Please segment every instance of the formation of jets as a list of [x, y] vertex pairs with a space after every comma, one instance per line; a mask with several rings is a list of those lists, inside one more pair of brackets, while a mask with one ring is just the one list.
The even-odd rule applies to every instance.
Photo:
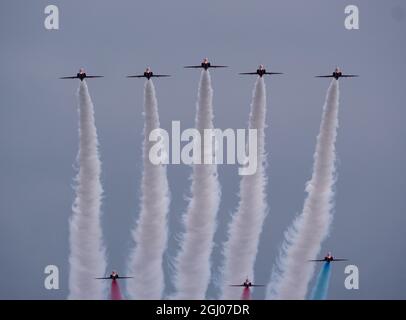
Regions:
[[[326, 256], [322, 259], [308, 260], [310, 262], [324, 262], [329, 263], [335, 261], [348, 261], [348, 259], [336, 258], [330, 253], [332, 252], [328, 252]], [[105, 277], [98, 277], [94, 279], [103, 280], [114, 280], [112, 281], [119, 279], [130, 279], [134, 277], [128, 276], [119, 276], [119, 275], [116, 271], [112, 271], [110, 275]], [[254, 284], [250, 281], [248, 277], [247, 277], [245, 281], [243, 283], [239, 284], [231, 284], [230, 287], [242, 287], [246, 288], [257, 287], [262, 287], [265, 285], [259, 284]]]
[[333, 261], [348, 261], [348, 259], [338, 259], [333, 257], [329, 251], [326, 256], [322, 259], [308, 260], [310, 262], [325, 262], [329, 263]]
[[119, 275], [116, 271], [112, 271], [112, 272], [109, 276], [105, 277], [99, 277], [94, 279], [102, 280], [109, 279], [113, 280], [120, 279], [129, 279], [134, 277], [123, 276], [119, 276]]
[[[127, 76], [127, 78], [145, 78], [148, 80], [153, 77], [170, 77], [170, 75], [164, 74], [154, 74], [149, 66], [143, 73], [144, 74], [132, 75]], [[348, 74], [343, 74], [337, 66], [331, 75], [321, 75], [315, 77], [324, 78], [334, 78], [337, 80], [340, 78], [358, 77], [360, 75]], [[210, 68], [224, 68], [229, 67], [224, 65], [212, 65], [206, 57], [199, 65], [191, 65], [183, 67], [185, 68], [200, 68], [206, 70]], [[278, 72], [268, 72], [261, 64], [255, 72], [248, 72], [238, 73], [241, 75], [257, 75], [261, 77], [265, 75], [279, 75], [284, 73]], [[84, 69], [82, 67], [75, 76], [68, 76], [59, 78], [62, 79], [79, 79], [82, 81], [86, 78], [99, 78], [104, 76], [87, 75]]]
[[[321, 75], [315, 77], [322, 78], [334, 78], [337, 80], [340, 78], [346, 78], [357, 77], [360, 75], [350, 74], [343, 74], [341, 70], [337, 66], [331, 75]], [[149, 80], [153, 77], [170, 77], [170, 75], [164, 74], [154, 74], [148, 66], [143, 74], [131, 75], [127, 76], [127, 78], [145, 78]], [[278, 72], [269, 72], [265, 69], [263, 65], [259, 65], [258, 69], [254, 72], [248, 72], [238, 73], [241, 75], [257, 75], [262, 78], [265, 75], [279, 75], [284, 73]], [[60, 77], [60, 79], [78, 79], [82, 81], [86, 78], [99, 78], [104, 77], [99, 75], [87, 75], [84, 69], [80, 68], [79, 72], [74, 76], [70, 76]], [[185, 68], [200, 68], [206, 70], [210, 68], [225, 68], [228, 66], [222, 65], [212, 65], [206, 57], [199, 65], [191, 65], [183, 67]], [[348, 259], [338, 259], [333, 257], [330, 252], [322, 259], [308, 260], [310, 262], [325, 262], [329, 263], [335, 261], [348, 261]], [[134, 277], [120, 276], [116, 271], [112, 271], [110, 275], [106, 277], [99, 277], [94, 279], [102, 280], [109, 279], [113, 280], [120, 279], [129, 279]], [[248, 278], [241, 284], [234, 284], [229, 286], [236, 287], [243, 287], [247, 288], [254, 287], [261, 287], [265, 285], [253, 284]]]

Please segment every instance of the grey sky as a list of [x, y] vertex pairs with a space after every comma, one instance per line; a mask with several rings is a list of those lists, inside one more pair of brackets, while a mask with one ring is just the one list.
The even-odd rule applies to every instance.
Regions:
[[[103, 169], [102, 179], [105, 192], [102, 221], [110, 269], [124, 270], [130, 242], [130, 228], [137, 217], [141, 166], [143, 80], [125, 79], [124, 75], [143, 71], [147, 65], [157, 72], [173, 74], [172, 78], [155, 81], [162, 127], [169, 130], [172, 120], [180, 120], [183, 129], [193, 126], [199, 71], [183, 70], [182, 65], [198, 63], [206, 56], [215, 63], [226, 64], [231, 68], [211, 71], [214, 92], [215, 124], [218, 128], [244, 128], [247, 124], [250, 101], [255, 78], [239, 77], [236, 73], [254, 70], [259, 63], [287, 74], [266, 79], [268, 102], [267, 140], [270, 213], [264, 226], [256, 266], [256, 281], [266, 284], [286, 229], [303, 206], [305, 182], [310, 178], [314, 148], [328, 81], [311, 77], [317, 74], [330, 73], [337, 64], [350, 73], [359, 73], [361, 78], [341, 81], [338, 144], [338, 175], [335, 216], [330, 236], [323, 246], [323, 253], [330, 250], [337, 256], [348, 258], [360, 268], [360, 291], [349, 291], [344, 288], [344, 264], [334, 264], [329, 299], [375, 299], [406, 298], [405, 251], [406, 191], [405, 106], [404, 76], [406, 72], [405, 17], [406, 4], [402, 0], [380, 1], [244, 1], [240, 0], [206, 1], [34, 1], [0, 1], [0, 58], [2, 73], [0, 80], [0, 171], [0, 275], [0, 299], [62, 299], [67, 296], [68, 258], [68, 221], [74, 196], [72, 188], [77, 147], [77, 81], [59, 81], [56, 77], [75, 74], [82, 65], [89, 73], [102, 74], [107, 77], [87, 82], [95, 107]], [[170, 261], [177, 253], [176, 236], [182, 231], [180, 219], [186, 205], [191, 170], [187, 165], [168, 166], [172, 199], [170, 217], [170, 242], [165, 258], [167, 293], [172, 292]], [[216, 297], [215, 282], [221, 260], [220, 252], [230, 214], [237, 205], [238, 182], [237, 165], [219, 167], [222, 195], [213, 261], [214, 277], [207, 296]], [[43, 268], [49, 264], [59, 265], [61, 276], [60, 291], [45, 291]], [[350, 32], [344, 28], [344, 9], [347, 4], [357, 4], [360, 10], [360, 30]], [[44, 7], [49, 4], [58, 5], [60, 12], [60, 31], [49, 31], [44, 28]], [[265, 291], [257, 289], [253, 296], [262, 300]]]

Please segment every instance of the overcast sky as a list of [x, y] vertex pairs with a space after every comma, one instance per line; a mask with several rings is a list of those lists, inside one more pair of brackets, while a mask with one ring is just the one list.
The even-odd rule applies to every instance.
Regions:
[[[146, 66], [151, 66], [155, 72], [173, 74], [172, 78], [155, 80], [162, 127], [169, 130], [172, 120], [180, 120], [182, 130], [193, 126], [199, 71], [182, 69], [183, 65], [199, 63], [206, 56], [214, 63], [231, 66], [211, 72], [214, 92], [215, 124], [216, 128], [243, 128], [247, 125], [249, 108], [255, 77], [240, 77], [236, 73], [254, 70], [261, 62], [270, 70], [286, 74], [266, 79], [268, 110], [267, 118], [268, 194], [269, 214], [264, 225], [255, 271], [255, 282], [267, 284], [285, 231], [303, 205], [305, 183], [311, 176], [312, 161], [322, 108], [329, 80], [312, 78], [317, 74], [330, 73], [337, 64], [346, 72], [360, 74], [361, 78], [340, 80], [339, 128], [337, 145], [338, 163], [334, 220], [329, 238], [324, 242], [322, 254], [331, 250], [335, 256], [350, 259], [360, 270], [360, 289], [349, 291], [344, 288], [344, 263], [334, 263], [329, 294], [330, 299], [406, 299], [406, 203], [405, 84], [406, 65], [405, 56], [406, 4], [403, 0], [375, 1], [274, 0], [144, 1], [49, 0], [41, 1], [6, 0], [0, 2], [0, 59], [2, 74], [0, 78], [0, 275], [0, 299], [65, 299], [68, 291], [68, 223], [74, 198], [73, 179], [76, 174], [75, 162], [78, 146], [77, 81], [56, 80], [59, 76], [74, 75], [81, 66], [90, 73], [106, 75], [104, 79], [89, 80], [88, 85], [95, 107], [102, 163], [104, 195], [102, 224], [107, 248], [109, 268], [124, 272], [131, 241], [130, 230], [139, 212], [139, 190], [141, 170], [143, 79], [126, 79], [125, 75], [143, 71]], [[186, 208], [185, 195], [189, 194], [191, 168], [184, 165], [169, 165], [168, 176], [172, 195], [169, 246], [165, 255], [166, 293], [173, 292], [170, 263], [177, 251], [176, 237], [182, 232], [181, 217]], [[215, 284], [221, 260], [221, 250], [231, 213], [236, 206], [239, 178], [236, 164], [219, 166], [222, 195], [213, 258], [213, 277], [208, 294], [209, 299], [217, 296]], [[60, 291], [44, 289], [44, 267], [50, 264], [58, 265], [60, 272]], [[51, 31], [44, 29], [44, 7], [49, 4], [58, 5], [60, 15], [60, 29]], [[360, 12], [360, 30], [347, 30], [344, 26], [346, 4], [358, 5]], [[257, 289], [254, 298], [264, 299], [264, 290]]]

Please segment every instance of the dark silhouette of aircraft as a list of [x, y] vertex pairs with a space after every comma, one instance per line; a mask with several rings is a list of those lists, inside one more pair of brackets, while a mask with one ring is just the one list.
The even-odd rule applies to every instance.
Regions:
[[71, 76], [61, 77], [58, 79], [80, 79], [82, 81], [86, 78], [100, 78], [104, 76], [99, 76], [87, 75], [84, 69], [85, 68], [80, 68], [80, 69], [76, 76]]
[[210, 68], [224, 68], [228, 66], [220, 65], [211, 65], [211, 64], [208, 59], [209, 58], [205, 58], [200, 65], [196, 65], [186, 66], [183, 68], [202, 68], [206, 70], [208, 70]]
[[155, 77], [170, 77], [170, 75], [158, 74], [154, 74], [150, 68], [148, 66], [144, 72], [143, 74], [137, 75], [131, 75], [126, 77], [129, 78], [142, 78], [144, 77], [150, 80], [150, 78]]
[[325, 75], [317, 76], [315, 77], [322, 78], [335, 78], [337, 80], [342, 77], [346, 78], [353, 77], [357, 77], [360, 75], [347, 74], [343, 74], [337, 66], [334, 71], [331, 75]]
[[337, 259], [332, 256], [330, 252], [328, 252], [328, 254], [323, 258], [325, 259], [308, 260], [310, 262], [327, 262], [329, 263], [333, 261], [348, 261], [348, 259]]
[[252, 287], [261, 287], [265, 285], [252, 284], [252, 282], [247, 278], [242, 284], [234, 285], [229, 285], [232, 287], [243, 287], [247, 288]]
[[284, 73], [276, 72], [267, 72], [263, 65], [260, 65], [256, 71], [257, 72], [252, 72], [238, 73], [241, 75], [259, 75], [261, 78], [264, 75], [269, 75], [282, 74]]
[[104, 277], [94, 278], [97, 279], [101, 280], [108, 279], [114, 280], [119, 279], [127, 279], [132, 278], [134, 277], [130, 277], [124, 276], [124, 277], [117, 275], [119, 274], [115, 271], [111, 271], [113, 272], [107, 277]]

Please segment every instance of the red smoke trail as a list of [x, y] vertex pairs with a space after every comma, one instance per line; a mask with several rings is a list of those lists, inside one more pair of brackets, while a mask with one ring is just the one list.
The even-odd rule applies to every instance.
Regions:
[[241, 300], [251, 300], [251, 295], [250, 288], [246, 287], [243, 290], [242, 297], [241, 295]]
[[111, 296], [110, 294], [111, 300], [122, 300], [122, 298], [119, 286], [117, 280], [113, 279], [111, 285]]

